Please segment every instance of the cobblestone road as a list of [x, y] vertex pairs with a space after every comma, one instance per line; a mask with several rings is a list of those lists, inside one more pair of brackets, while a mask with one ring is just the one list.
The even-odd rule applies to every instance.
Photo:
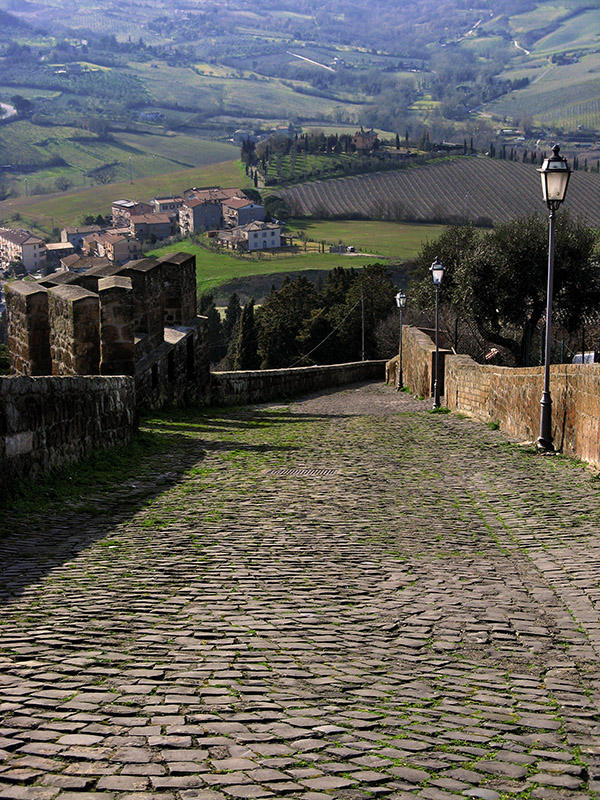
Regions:
[[379, 385], [365, 385], [293, 403], [199, 416], [187, 411], [148, 425], [152, 435], [168, 441], [169, 451], [138, 479], [59, 515], [8, 521], [0, 542], [2, 615], [0, 621], [0, 800], [218, 800], [278, 797], [312, 800], [376, 798], [589, 798], [600, 789], [599, 480], [568, 460], [536, 456], [493, 431], [458, 416], [427, 413], [428, 405]]

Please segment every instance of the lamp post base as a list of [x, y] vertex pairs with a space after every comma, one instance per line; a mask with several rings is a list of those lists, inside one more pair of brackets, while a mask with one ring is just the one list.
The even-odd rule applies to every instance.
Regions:
[[538, 451], [549, 452], [554, 452], [554, 447], [553, 443], [551, 426], [552, 412], [552, 402], [549, 390], [544, 390], [540, 402], [541, 408], [540, 435], [537, 440], [536, 444]]

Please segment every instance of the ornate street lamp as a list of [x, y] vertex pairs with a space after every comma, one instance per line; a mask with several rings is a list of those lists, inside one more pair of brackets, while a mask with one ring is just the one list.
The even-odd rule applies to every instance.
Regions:
[[445, 269], [436, 256], [436, 260], [431, 265], [430, 270], [436, 294], [435, 321], [435, 344], [436, 348], [435, 355], [435, 367], [433, 401], [433, 409], [440, 408], [439, 381], [439, 290], [442, 282]]
[[549, 210], [549, 237], [546, 318], [544, 386], [541, 401], [540, 435], [537, 441], [538, 449], [549, 452], [554, 450], [551, 427], [552, 417], [552, 403], [549, 386], [550, 378], [551, 344], [551, 325], [553, 285], [555, 219], [556, 211], [565, 198], [570, 175], [570, 169], [566, 159], [559, 155], [560, 147], [556, 144], [553, 148], [553, 155], [545, 159], [542, 166], [538, 171], [541, 177], [543, 199]]
[[402, 372], [402, 318], [403, 310], [406, 306], [406, 295], [400, 290], [395, 296], [396, 301], [399, 312], [399, 358], [397, 374], [397, 391], [401, 390], [403, 385]]

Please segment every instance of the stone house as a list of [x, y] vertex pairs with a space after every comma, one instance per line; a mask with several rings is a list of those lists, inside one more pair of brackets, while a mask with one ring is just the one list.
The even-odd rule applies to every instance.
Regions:
[[129, 227], [131, 217], [136, 215], [153, 214], [153, 207], [148, 203], [133, 201], [126, 199], [113, 201], [111, 208], [113, 227]]
[[43, 239], [33, 235], [30, 231], [5, 228], [0, 228], [0, 265], [5, 268], [13, 262], [21, 262], [29, 274], [42, 269], [46, 266], [46, 245]]
[[61, 242], [46, 243], [46, 266], [50, 269], [55, 269], [59, 267], [62, 259], [74, 254], [75, 247], [69, 242]]
[[75, 249], [81, 249], [86, 238], [94, 234], [100, 233], [102, 229], [97, 225], [93, 225], [78, 227], [69, 227], [61, 229], [61, 242], [66, 243], [71, 243]]
[[163, 214], [176, 213], [182, 204], [184, 198], [171, 196], [169, 197], [159, 197], [150, 199], [150, 204], [155, 214]]
[[246, 198], [238, 197], [233, 197], [222, 202], [223, 216], [224, 224], [228, 227], [235, 227], [242, 226], [254, 221], [264, 221], [265, 217], [265, 210], [263, 206], [252, 202]]
[[220, 232], [219, 237], [220, 243], [228, 248], [250, 252], [253, 251], [277, 248], [281, 247], [281, 232], [282, 226], [274, 223], [268, 223], [260, 221], [256, 221], [243, 226], [238, 226], [232, 229]]
[[154, 236], [156, 240], [166, 238], [172, 235], [174, 231], [174, 220], [172, 216], [168, 214], [141, 214], [130, 216], [130, 229], [131, 235], [140, 241], [145, 241]]
[[179, 228], [182, 235], [186, 236], [220, 227], [222, 223], [222, 209], [220, 201], [212, 199], [199, 198], [185, 200], [179, 210]]
[[84, 253], [88, 255], [94, 255], [107, 258], [111, 262], [122, 264], [135, 259], [140, 258], [142, 254], [140, 241], [129, 235], [116, 234], [107, 232], [107, 233], [96, 234], [86, 240], [84, 247]]
[[360, 155], [368, 155], [374, 148], [378, 139], [377, 135], [374, 130], [365, 131], [361, 128], [352, 139], [352, 143], [355, 145], [357, 154]]

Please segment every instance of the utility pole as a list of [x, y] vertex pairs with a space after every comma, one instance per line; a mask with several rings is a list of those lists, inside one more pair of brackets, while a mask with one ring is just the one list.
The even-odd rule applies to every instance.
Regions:
[[364, 272], [361, 276], [361, 329], [362, 334], [361, 353], [361, 360], [365, 362], [365, 313], [364, 290]]

